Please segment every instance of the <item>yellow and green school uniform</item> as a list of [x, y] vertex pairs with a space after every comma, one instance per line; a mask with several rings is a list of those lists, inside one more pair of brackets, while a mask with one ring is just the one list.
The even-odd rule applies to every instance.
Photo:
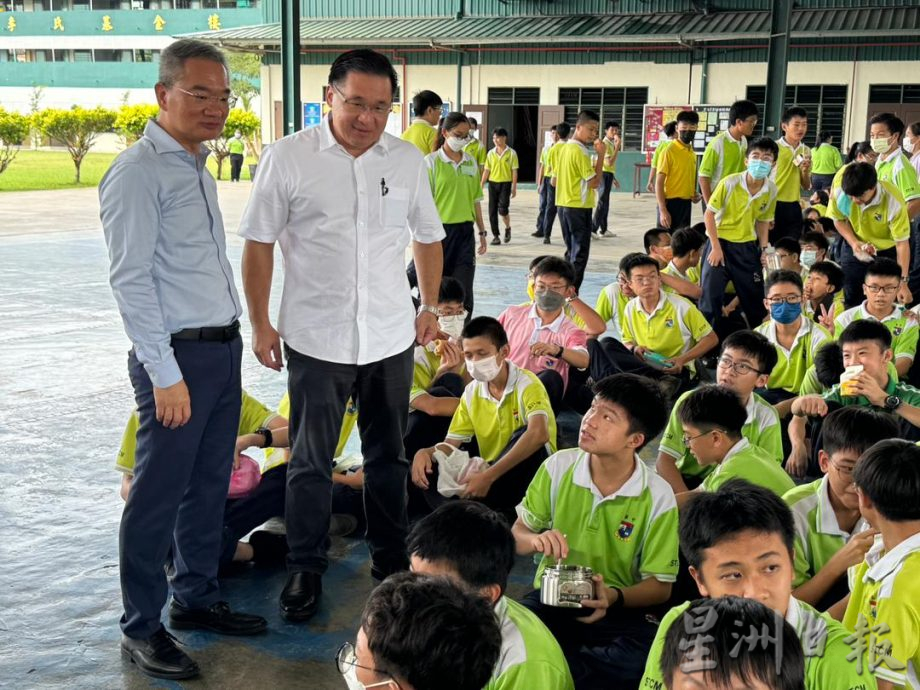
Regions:
[[436, 128], [431, 126], [428, 122], [421, 119], [415, 119], [403, 133], [400, 138], [415, 145], [423, 155], [427, 155], [434, 150], [437, 137], [437, 132]]
[[[909, 240], [910, 228], [906, 204], [899, 190], [891, 183], [879, 180], [874, 198], [867, 204], [862, 205], [854, 203], [847, 196], [841, 187], [833, 189], [829, 196], [828, 217], [834, 220], [848, 220], [856, 236], [865, 243], [870, 243], [880, 250], [891, 249], [897, 242]], [[844, 213], [841, 209], [849, 207], [849, 213]]]
[[704, 479], [698, 490], [713, 492], [731, 479], [743, 479], [772, 491], [779, 497], [794, 488], [795, 484], [789, 476], [767, 451], [751, 444], [746, 438], [741, 438], [729, 451], [723, 459]]
[[513, 176], [512, 171], [517, 170], [519, 166], [517, 153], [511, 147], [507, 147], [499, 154], [496, 148], [491, 149], [486, 156], [485, 168], [489, 170], [489, 181], [495, 183], [512, 182]]
[[571, 139], [561, 146], [552, 159], [553, 175], [556, 179], [555, 196], [557, 207], [592, 209], [596, 202], [596, 190], [590, 187], [589, 183], [596, 175], [590, 152], [581, 142]]
[[742, 136], [740, 140], [735, 140], [727, 130], [721, 132], [707, 144], [699, 168], [699, 177], [705, 177], [710, 179], [711, 189], [715, 189], [721, 180], [730, 175], [744, 172], [746, 168], [746, 158], [748, 143], [746, 137]]

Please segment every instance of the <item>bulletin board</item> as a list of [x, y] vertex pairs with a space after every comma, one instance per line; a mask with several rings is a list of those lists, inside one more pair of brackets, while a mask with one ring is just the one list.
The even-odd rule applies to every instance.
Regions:
[[679, 112], [693, 110], [699, 113], [700, 118], [698, 131], [693, 143], [694, 151], [699, 154], [703, 153], [708, 143], [720, 132], [728, 128], [730, 105], [644, 105], [642, 148], [643, 153], [654, 152], [660, 140], [664, 138], [663, 128], [666, 123], [675, 119]]

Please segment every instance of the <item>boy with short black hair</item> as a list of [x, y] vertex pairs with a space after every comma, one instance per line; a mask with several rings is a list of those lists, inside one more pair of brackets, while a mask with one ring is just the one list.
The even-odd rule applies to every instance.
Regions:
[[812, 162], [811, 151], [803, 142], [808, 130], [808, 112], [803, 108], [795, 106], [784, 111], [781, 122], [783, 136], [777, 140], [779, 151], [772, 178], [778, 191], [776, 209], [775, 224], [769, 235], [773, 243], [781, 237], [800, 238], [802, 230], [802, 217], [800, 201], [802, 189], [808, 190], [812, 187], [810, 173]]
[[870, 144], [879, 157], [876, 166], [879, 179], [891, 183], [901, 192], [901, 196], [907, 204], [907, 213], [910, 221], [920, 215], [920, 184], [916, 170], [902, 149], [901, 140], [905, 131], [904, 122], [892, 113], [880, 113], [870, 118]]
[[781, 237], [775, 243], [776, 253], [780, 260], [780, 266], [781, 270], [791, 271], [799, 274], [804, 281], [807, 274], [807, 269], [803, 267], [799, 260], [801, 252], [801, 247], [798, 240], [790, 237]]
[[490, 226], [493, 236], [491, 245], [501, 245], [502, 241], [499, 232], [498, 217], [501, 216], [504, 227], [504, 242], [509, 244], [511, 236], [510, 213], [510, 200], [516, 196], [519, 163], [516, 151], [508, 145], [508, 131], [502, 127], [495, 127], [492, 134], [493, 147], [487, 154], [481, 180], [482, 185], [488, 183], [489, 197], [489, 214]]
[[[596, 383], [592, 405], [582, 421], [578, 448], [557, 452], [542, 465], [517, 509], [518, 517], [513, 529], [519, 555], [543, 554], [534, 581], [535, 589], [522, 602], [542, 619], [560, 641], [578, 687], [628, 687], [640, 678], [644, 658], [656, 629], [645, 615], [668, 600], [677, 570], [677, 513], [673, 493], [667, 483], [646, 467], [637, 453], [662, 430], [666, 417], [665, 400], [657, 384], [638, 376], [620, 373]], [[561, 561], [594, 569], [595, 598], [582, 602], [584, 616], [577, 619], [569, 615], [571, 610], [541, 605], [539, 590], [545, 568]]]
[[[741, 434], [747, 419], [747, 412], [737, 393], [722, 386], [708, 385], [697, 388], [687, 396], [680, 408], [679, 417], [683, 431], [683, 444], [694, 456], [700, 466], [716, 465], [695, 491], [713, 491], [731, 479], [740, 478], [769, 489], [780, 496], [795, 486], [773, 457], [765, 450], [753, 444]], [[678, 505], [683, 507], [694, 491], [677, 494]]]
[[[674, 619], [667, 632], [662, 645], [660, 670], [666, 690], [695, 690], [701, 688], [712, 690], [734, 690], [738, 688], [756, 688], [760, 690], [804, 690], [805, 661], [801, 643], [793, 627], [787, 621], [777, 620], [776, 613], [757, 601], [731, 596], [716, 598], [705, 598], [692, 601], [686, 610]], [[739, 640], [756, 637], [762, 641], [739, 654]], [[661, 690], [660, 682], [648, 686]], [[772, 633], [763, 638], [763, 630]], [[706, 659], [699, 658], [704, 650]]]
[[425, 157], [437, 149], [436, 142], [438, 133], [437, 128], [440, 119], [443, 102], [440, 96], [431, 90], [423, 90], [414, 95], [412, 102], [414, 118], [409, 126], [402, 134], [400, 138], [415, 145]]
[[508, 577], [514, 564], [515, 554], [515, 540], [507, 524], [501, 516], [477, 501], [448, 502], [415, 524], [408, 537], [407, 544], [411, 570], [417, 573], [448, 577], [480, 594], [492, 605], [499, 620], [502, 636], [502, 650], [497, 665], [485, 690], [528, 690], [540, 688], [559, 690], [574, 690], [573, 680], [563, 653], [552, 634], [533, 612], [505, 595]]
[[815, 606], [819, 610], [826, 610], [846, 596], [849, 591], [846, 575], [849, 567], [858, 565], [862, 561], [876, 534], [861, 517], [853, 477], [853, 470], [860, 456], [878, 441], [898, 436], [897, 426], [889, 416], [867, 408], [849, 407], [830, 412], [822, 426], [823, 447], [818, 453], [819, 465], [824, 477], [814, 482], [796, 487], [782, 496], [793, 512], [796, 530], [794, 595], [800, 600]]
[[[781, 463], [784, 458], [779, 418], [774, 408], [754, 391], [765, 386], [777, 359], [774, 347], [764, 336], [748, 329], [732, 333], [724, 342], [716, 371], [717, 384], [736, 393], [744, 405], [746, 417], [741, 433], [752, 445], [760, 447], [777, 463]], [[687, 392], [676, 401], [660, 443], [656, 470], [674, 489], [675, 494], [694, 488], [715, 468], [711, 465], [704, 467], [699, 464], [683, 441], [684, 433], [680, 418], [681, 407], [691, 392]]]
[[[558, 211], [556, 204], [556, 188], [553, 179], [556, 159], [565, 143], [569, 140], [571, 133], [571, 126], [564, 121], [555, 126], [558, 139], [546, 153], [544, 176], [542, 187], [546, 198], [546, 208], [542, 223], [537, 229], [543, 238], [544, 244], [550, 244], [553, 225]], [[538, 236], [535, 231], [534, 236]]]
[[691, 226], [691, 205], [700, 199], [697, 193], [697, 161], [693, 146], [699, 122], [699, 113], [692, 111], [680, 111], [676, 117], [676, 127], [677, 137], [660, 156], [656, 169], [655, 192], [658, 205], [658, 225], [668, 229]]
[[555, 190], [549, 182], [552, 177], [552, 170], [548, 159], [550, 151], [560, 139], [557, 129], [559, 125], [553, 125], [550, 129], [550, 142], [542, 148], [537, 168], [536, 180], [539, 204], [535, 230], [532, 234], [533, 237], [544, 238], [543, 223], [546, 215], [549, 190]]
[[[854, 574], [852, 591], [843, 622], [848, 629], [853, 631], [858, 662], [874, 664], [873, 673], [878, 678], [880, 690], [895, 688], [917, 689], [920, 670], [920, 630], [917, 623], [920, 618], [920, 501], [920, 447], [902, 440], [893, 439], [880, 442], [864, 453], [857, 463], [854, 475], [860, 511], [870, 524], [881, 533], [881, 543], [874, 546]], [[866, 640], [872, 647], [866, 650]]]
[[700, 286], [700, 260], [703, 247], [705, 243], [705, 236], [691, 228], [682, 228], [675, 231], [671, 236], [671, 251], [672, 257], [660, 274], [665, 291], [674, 292], [694, 301], [698, 300], [702, 294], [702, 290]]
[[708, 204], [709, 200], [721, 179], [730, 175], [743, 172], [746, 167], [746, 158], [748, 143], [748, 138], [752, 136], [758, 121], [758, 107], [750, 100], [739, 100], [732, 104], [729, 111], [728, 128], [722, 131], [708, 143], [699, 166], [699, 184], [704, 203]]
[[594, 310], [606, 323], [613, 339], [622, 341], [622, 319], [626, 304], [635, 296], [629, 284], [627, 269], [634, 257], [643, 255], [639, 252], [634, 252], [625, 255], [619, 262], [617, 276], [615, 281], [605, 286], [599, 293]]
[[803, 312], [817, 323], [821, 324], [830, 331], [834, 324], [834, 319], [843, 312], [843, 293], [842, 289], [844, 278], [842, 269], [836, 264], [830, 261], [820, 261], [811, 265], [804, 282], [803, 297]]
[[[787, 505], [773, 492], [742, 480], [732, 480], [713, 492], [698, 493], [681, 509], [679, 530], [681, 550], [701, 595], [709, 597], [742, 596], [759, 601], [784, 618], [795, 630], [804, 650], [805, 660], [805, 689], [810, 690], [875, 690], [875, 679], [869, 672], [858, 673], [855, 665], [847, 660], [852, 650], [847, 642], [847, 630], [827, 614], [820, 613], [791, 595], [793, 575], [794, 527], [792, 514]], [[663, 619], [648, 658], [642, 688], [658, 688], [661, 681], [659, 660], [665, 637], [673, 621], [692, 605], [688, 602], [672, 609]]]
[[[605, 122], [603, 142], [607, 150], [603, 155], [603, 173], [601, 183], [598, 190], [598, 200], [592, 223], [592, 231], [601, 235], [608, 235], [608, 222], [610, 195], [613, 187], [619, 189], [620, 184], [616, 177], [616, 160], [622, 148], [622, 142], [620, 134], [620, 123], [613, 121]], [[610, 237], [617, 237], [614, 233]]]
[[803, 233], [800, 243], [801, 252], [800, 261], [807, 269], [816, 263], [825, 261], [827, 258], [827, 253], [829, 249], [829, 241], [822, 231], [815, 230]]
[[470, 134], [471, 140], [464, 148], [465, 152], [469, 153], [472, 158], [476, 161], [480, 174], [485, 165], [487, 151], [485, 146], [480, 140], [478, 135], [479, 131], [479, 124], [476, 118], [467, 116], [467, 119], [470, 125]]
[[655, 227], [645, 232], [643, 236], [643, 245], [646, 253], [657, 261], [660, 269], [664, 269], [669, 263], [673, 257], [671, 249], [671, 235], [669, 230]]

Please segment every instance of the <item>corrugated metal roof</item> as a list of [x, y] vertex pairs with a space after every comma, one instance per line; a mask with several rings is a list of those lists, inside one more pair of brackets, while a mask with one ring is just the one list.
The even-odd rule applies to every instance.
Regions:
[[[302, 46], [340, 45], [405, 46], [434, 44], [457, 47], [467, 45], [558, 43], [635, 43], [681, 41], [765, 40], [769, 38], [770, 13], [761, 11], [735, 12], [606, 15], [461, 18], [417, 18], [302, 20], [300, 29]], [[792, 22], [792, 38], [912, 36], [920, 35], [920, 7], [874, 8], [860, 7], [847, 9], [811, 9], [794, 11]], [[246, 46], [279, 46], [281, 39], [280, 23], [254, 26], [195, 34], [199, 38], [227, 45]]]

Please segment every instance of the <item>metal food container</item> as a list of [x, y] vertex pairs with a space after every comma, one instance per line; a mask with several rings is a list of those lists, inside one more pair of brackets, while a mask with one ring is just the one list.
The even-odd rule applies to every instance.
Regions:
[[540, 600], [544, 605], [569, 608], [581, 608], [583, 599], [594, 599], [594, 583], [592, 579], [594, 573], [591, 568], [574, 565], [556, 565], [547, 567], [542, 574]]

